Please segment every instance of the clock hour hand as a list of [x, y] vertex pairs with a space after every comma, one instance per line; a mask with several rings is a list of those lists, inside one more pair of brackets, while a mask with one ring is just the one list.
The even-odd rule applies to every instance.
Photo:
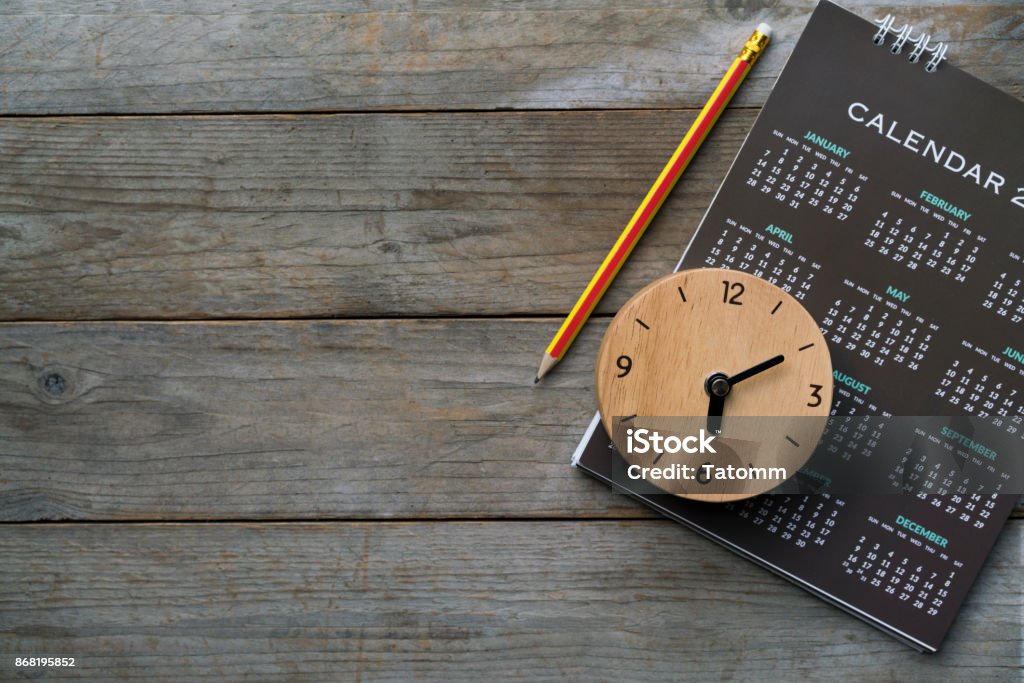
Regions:
[[741, 381], [745, 380], [773, 367], [782, 363], [785, 359], [784, 355], [780, 354], [768, 359], [734, 375], [726, 379], [730, 387]]
[[707, 432], [717, 434], [721, 432], [722, 417], [724, 408], [725, 396], [718, 396], [713, 393], [710, 396], [707, 420]]
[[784, 356], [780, 354], [768, 359], [730, 377], [725, 376], [724, 373], [715, 373], [708, 377], [705, 383], [705, 389], [709, 396], [709, 402], [707, 426], [707, 430], [712, 433], [721, 433], [721, 428], [725, 399], [735, 384], [776, 366], [784, 361]]
[[708, 432], [717, 434], [721, 432], [722, 418], [724, 409], [725, 399], [731, 388], [725, 375], [721, 373], [715, 373], [706, 380], [705, 388], [710, 398], [708, 410], [707, 428]]

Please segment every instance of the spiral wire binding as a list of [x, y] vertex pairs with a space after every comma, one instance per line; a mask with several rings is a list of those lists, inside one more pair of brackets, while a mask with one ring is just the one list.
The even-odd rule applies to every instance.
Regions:
[[889, 34], [895, 35], [896, 39], [889, 49], [892, 54], [901, 54], [906, 44], [910, 43], [913, 47], [908, 56], [908, 60], [912, 63], [917, 63], [925, 52], [929, 53], [930, 57], [925, 66], [925, 71], [931, 73], [935, 71], [941, 62], [945, 60], [948, 48], [947, 43], [940, 41], [933, 43], [931, 35], [922, 31], [918, 36], [913, 36], [913, 25], [905, 24], [898, 28], [895, 27], [895, 19], [892, 14], [888, 14], [883, 18], [873, 22], [880, 27], [873, 37], [873, 42], [877, 45], [884, 45]]

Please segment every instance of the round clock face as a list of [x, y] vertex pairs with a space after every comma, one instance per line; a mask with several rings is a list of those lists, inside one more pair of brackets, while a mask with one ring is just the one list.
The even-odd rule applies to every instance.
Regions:
[[[688, 464], [698, 476], [646, 481], [685, 498], [714, 501], [736, 500], [763, 493], [780, 484], [776, 474], [783, 471], [790, 477], [808, 460], [822, 434], [832, 401], [832, 368], [828, 347], [815, 321], [795, 298], [769, 282], [740, 271], [717, 269], [698, 269], [678, 272], [649, 284], [622, 307], [608, 329], [599, 352], [596, 369], [597, 396], [603, 424], [628, 464], [665, 470]], [[670, 451], [689, 435], [695, 447], [702, 431], [717, 438], [702, 452]], [[658, 450], [655, 434], [678, 437]], [[770, 471], [776, 477], [758, 476]]]

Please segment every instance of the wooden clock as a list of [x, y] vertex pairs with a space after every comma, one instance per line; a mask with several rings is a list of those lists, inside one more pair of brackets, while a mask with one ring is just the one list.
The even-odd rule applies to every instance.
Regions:
[[[790, 477], [807, 461], [821, 437], [832, 402], [832, 366], [827, 344], [815, 320], [793, 296], [767, 281], [740, 271], [717, 269], [693, 269], [663, 277], [641, 290], [620, 309], [604, 336], [596, 364], [597, 399], [604, 426], [627, 463], [649, 468], [688, 464], [693, 467], [711, 465], [700, 473], [744, 467], [750, 478], [717, 480], [702, 475], [692, 479], [648, 481], [664, 490], [686, 498], [720, 502], [741, 499], [766, 492], [781, 482], [770, 478], [756, 479], [753, 473], [772, 467], [784, 469]], [[632, 453], [628, 441], [640, 429], [679, 436], [704, 433], [716, 435], [714, 453]]]

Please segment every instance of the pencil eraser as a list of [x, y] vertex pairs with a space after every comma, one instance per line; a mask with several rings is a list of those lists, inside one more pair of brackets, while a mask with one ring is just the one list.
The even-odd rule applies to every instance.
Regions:
[[762, 22], [757, 27], [757, 31], [765, 35], [770, 39], [772, 35], [772, 30], [770, 26], [766, 23]]

